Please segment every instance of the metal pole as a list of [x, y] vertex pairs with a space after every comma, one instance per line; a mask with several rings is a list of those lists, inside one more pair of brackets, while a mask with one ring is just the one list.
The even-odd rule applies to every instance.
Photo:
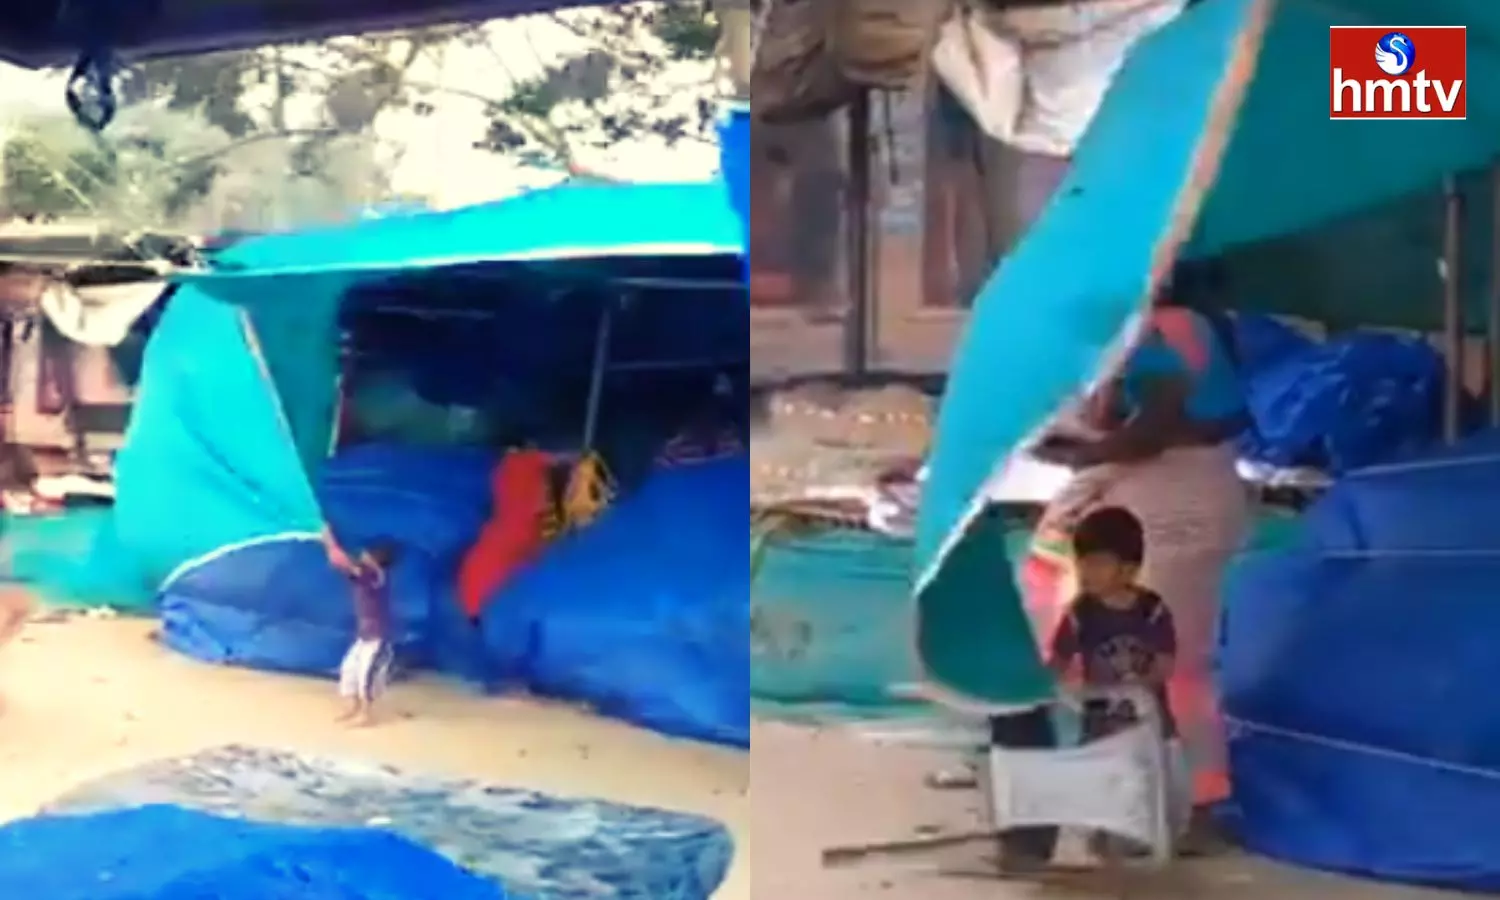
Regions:
[[846, 374], [858, 379], [868, 375], [870, 359], [869, 347], [873, 317], [873, 310], [870, 197], [872, 180], [871, 135], [871, 105], [869, 91], [863, 91], [857, 96], [848, 110], [848, 161], [849, 182], [846, 196], [848, 252], [847, 268], [851, 305], [846, 321], [844, 366]]
[[602, 405], [602, 396], [610, 351], [615, 310], [615, 302], [611, 301], [605, 308], [600, 320], [597, 333], [584, 433], [583, 449], [585, 453], [594, 449], [597, 436], [599, 419]]
[[1488, 388], [1490, 407], [1490, 423], [1492, 427], [1500, 427], [1500, 166], [1496, 166], [1491, 172], [1492, 186], [1492, 238], [1491, 249], [1490, 290], [1487, 316], [1488, 334], [1487, 342]]
[[1443, 273], [1444, 291], [1444, 327], [1448, 374], [1445, 384], [1444, 411], [1444, 437], [1450, 443], [1456, 442], [1460, 434], [1465, 360], [1465, 330], [1462, 287], [1463, 255], [1462, 227], [1464, 219], [1464, 202], [1454, 177], [1445, 179], [1445, 211]]

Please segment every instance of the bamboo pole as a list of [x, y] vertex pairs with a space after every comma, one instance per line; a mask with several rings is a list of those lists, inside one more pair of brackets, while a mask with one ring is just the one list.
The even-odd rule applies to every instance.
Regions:
[[874, 314], [871, 241], [871, 190], [872, 186], [871, 103], [869, 91], [859, 94], [848, 110], [848, 181], [846, 195], [846, 219], [848, 288], [851, 304], [846, 320], [844, 365], [845, 373], [857, 380], [869, 375], [870, 347]]
[[1488, 387], [1491, 427], [1500, 427], [1500, 164], [1491, 171], [1492, 205], [1490, 279], [1487, 317], [1488, 335], [1486, 344], [1488, 371]]
[[1463, 242], [1464, 200], [1454, 177], [1450, 176], [1445, 182], [1444, 251], [1442, 269], [1444, 296], [1444, 329], [1448, 374], [1445, 385], [1443, 428], [1445, 439], [1450, 443], [1457, 442], [1460, 433], [1465, 369], [1465, 330], [1463, 300]]

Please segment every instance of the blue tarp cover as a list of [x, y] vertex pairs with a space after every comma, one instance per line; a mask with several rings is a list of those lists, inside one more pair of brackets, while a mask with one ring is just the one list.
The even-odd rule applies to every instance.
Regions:
[[55, 900], [378, 900], [504, 900], [505, 893], [493, 883], [465, 871], [443, 857], [395, 834], [379, 830], [309, 828], [264, 824], [221, 818], [172, 806], [149, 806], [85, 816], [47, 816], [0, 826], [0, 882], [8, 896]]
[[1320, 343], [1269, 317], [1249, 314], [1236, 319], [1234, 334], [1242, 368], [1244, 389], [1256, 426], [1239, 442], [1244, 457], [1281, 467], [1311, 466], [1337, 475], [1425, 450], [1440, 438], [1445, 365], [1442, 356], [1422, 337], [1370, 332], [1339, 335]]
[[748, 516], [748, 458], [741, 457], [659, 472], [632, 496], [626, 497], [589, 529], [570, 537], [500, 590], [488, 604], [483, 620], [486, 651], [499, 679], [526, 683], [548, 694], [585, 701], [603, 712], [670, 734], [749, 746], [749, 582], [745, 545]]
[[1500, 891], [1500, 834], [1491, 826], [1500, 803], [1500, 706], [1492, 698], [1500, 673], [1494, 638], [1500, 626], [1493, 586], [1500, 581], [1500, 523], [1472, 512], [1500, 504], [1500, 433], [1489, 433], [1426, 459], [1352, 474], [1307, 513], [1301, 540], [1291, 549], [1261, 554], [1237, 567], [1228, 583], [1221, 655], [1221, 686], [1231, 725], [1231, 770], [1238, 832], [1251, 849], [1304, 865], [1469, 891]]
[[[391, 575], [397, 651], [404, 667], [433, 667], [453, 674], [479, 678], [477, 633], [463, 622], [454, 593], [455, 570], [488, 515], [490, 455], [469, 449], [364, 445], [331, 459], [319, 474], [318, 498], [340, 540], [353, 549], [381, 539], [397, 543], [402, 554]], [[167, 646], [192, 657], [209, 661], [298, 674], [333, 675], [354, 634], [348, 582], [328, 565], [326, 554], [316, 534], [247, 543], [183, 571], [161, 588], [162, 636]]]

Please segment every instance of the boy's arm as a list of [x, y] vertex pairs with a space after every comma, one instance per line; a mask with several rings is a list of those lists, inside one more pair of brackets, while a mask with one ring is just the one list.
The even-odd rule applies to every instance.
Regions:
[[322, 542], [330, 564], [336, 569], [345, 573], [352, 573], [355, 568], [354, 562], [338, 543], [329, 526], [325, 526], [322, 533]]

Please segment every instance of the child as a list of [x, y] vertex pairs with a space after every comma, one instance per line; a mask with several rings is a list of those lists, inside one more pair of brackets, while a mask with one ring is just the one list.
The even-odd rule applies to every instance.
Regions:
[[[1062, 678], [1077, 664], [1084, 684], [1090, 687], [1138, 685], [1149, 689], [1155, 698], [1167, 743], [1169, 814], [1174, 832], [1181, 838], [1191, 816], [1191, 788], [1177, 740], [1177, 731], [1167, 692], [1178, 647], [1173, 614], [1159, 595], [1139, 585], [1137, 579], [1146, 552], [1142, 523], [1135, 515], [1120, 507], [1105, 507], [1087, 514], [1071, 533], [1078, 592], [1052, 640], [1050, 663]], [[1109, 736], [1138, 723], [1141, 714], [1130, 702], [1089, 698], [1083, 705], [1082, 737], [1085, 742]], [[1096, 851], [1116, 844], [1096, 835]]]
[[[1064, 677], [1077, 665], [1087, 687], [1139, 685], [1149, 688], [1157, 700], [1167, 739], [1175, 738], [1175, 725], [1167, 699], [1166, 685], [1170, 679], [1177, 649], [1174, 618], [1161, 597], [1136, 583], [1145, 552], [1143, 528], [1139, 520], [1124, 508], [1106, 507], [1084, 516], [1071, 535], [1079, 590], [1053, 638], [1049, 662]], [[1138, 713], [1130, 703], [1089, 699], [1084, 706], [1084, 740], [1106, 737], [1137, 722]]]
[[393, 660], [393, 648], [390, 635], [391, 615], [388, 585], [388, 572], [396, 560], [396, 548], [388, 543], [374, 543], [354, 558], [347, 555], [333, 538], [331, 532], [325, 531], [324, 539], [330, 563], [350, 579], [356, 623], [356, 638], [341, 663], [339, 690], [348, 705], [338, 720], [362, 727], [374, 724], [374, 705], [388, 684]]

